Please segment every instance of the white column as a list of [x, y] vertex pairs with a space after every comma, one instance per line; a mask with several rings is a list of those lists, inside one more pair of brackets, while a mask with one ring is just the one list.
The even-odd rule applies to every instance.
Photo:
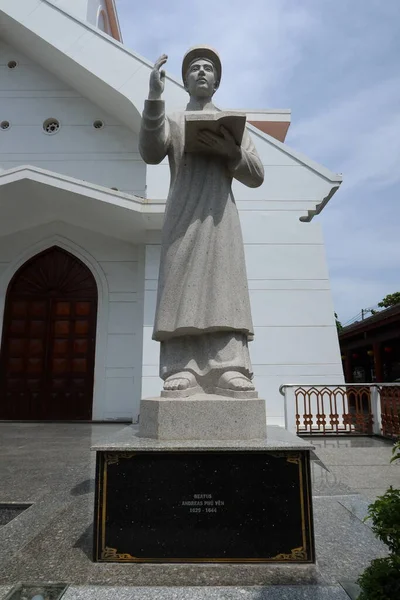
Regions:
[[381, 405], [379, 388], [376, 386], [371, 386], [371, 411], [373, 418], [373, 435], [381, 435], [382, 431], [381, 430]]
[[297, 434], [296, 417], [296, 412], [295, 391], [293, 387], [286, 387], [284, 391], [284, 402], [285, 424], [285, 429], [296, 435]]
[[155, 314], [160, 256], [160, 243], [146, 244], [145, 251], [144, 299], [143, 335], [142, 374], [142, 398], [153, 397], [159, 397], [162, 386], [162, 382], [159, 376], [159, 365], [160, 343], [152, 340], [152, 336]]

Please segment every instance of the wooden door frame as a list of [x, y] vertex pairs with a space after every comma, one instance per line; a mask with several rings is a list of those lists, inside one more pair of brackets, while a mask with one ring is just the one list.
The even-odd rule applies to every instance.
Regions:
[[9, 284], [18, 270], [30, 259], [53, 246], [57, 246], [71, 254], [85, 264], [91, 272], [97, 284], [98, 294], [96, 338], [94, 380], [92, 420], [104, 420], [107, 415], [106, 396], [106, 380], [107, 350], [109, 303], [109, 291], [107, 279], [103, 270], [95, 258], [83, 248], [70, 239], [58, 234], [53, 234], [42, 239], [20, 252], [8, 266], [0, 278], [0, 340], [3, 336], [3, 329], [6, 295]]
[[[8, 379], [4, 370], [10, 361], [9, 346], [10, 340], [21, 340], [25, 349], [20, 357], [25, 361], [35, 357], [27, 349], [31, 340], [36, 338], [26, 328], [31, 321], [40, 317], [31, 312], [31, 307], [38, 304], [44, 306], [44, 332], [40, 335], [43, 345], [43, 363], [40, 375], [25, 369], [21, 373], [10, 374], [10, 378], [24, 382], [22, 396], [33, 394], [39, 401], [34, 403], [32, 410], [18, 414], [18, 407], [14, 417], [12, 412], [5, 418], [29, 420], [69, 420], [92, 419], [93, 412], [95, 359], [98, 295], [98, 287], [91, 270], [73, 254], [56, 245], [52, 245], [29, 259], [19, 267], [8, 284], [5, 300], [0, 355], [0, 375], [5, 383]], [[56, 357], [53, 343], [60, 334], [60, 340], [66, 339], [67, 347], [68, 372], [57, 374], [52, 365]], [[80, 375], [72, 367], [73, 361], [82, 361], [79, 355], [74, 357], [75, 340], [86, 339], [88, 345], [84, 360], [86, 365], [84, 375]], [[54, 412], [54, 403], [51, 397], [56, 397], [57, 393], [50, 383], [60, 378], [66, 387], [60, 391], [61, 404], [57, 402], [58, 409]], [[16, 334], [11, 332], [11, 323], [14, 318], [22, 319], [25, 324], [23, 333]], [[56, 322], [69, 322], [67, 339], [61, 331], [57, 336], [54, 327]], [[83, 318], [88, 325], [87, 334], [82, 338], [82, 333], [75, 333], [75, 325]], [[34, 392], [24, 388], [29, 379], [41, 379], [40, 387]], [[21, 303], [29, 309], [29, 313], [13, 316], [13, 307]], [[62, 313], [58, 316], [54, 309], [58, 304], [70, 306], [66, 314]], [[89, 313], [82, 313], [83, 317], [77, 316], [76, 307], [88, 304]], [[80, 391], [74, 383], [74, 379], [80, 379], [85, 387]], [[74, 410], [70, 413], [69, 399], [72, 391]], [[77, 401], [76, 395], [82, 395], [82, 402]], [[3, 399], [7, 407], [6, 395]], [[52, 290], [54, 282], [57, 287]], [[1, 391], [6, 392], [7, 386]]]

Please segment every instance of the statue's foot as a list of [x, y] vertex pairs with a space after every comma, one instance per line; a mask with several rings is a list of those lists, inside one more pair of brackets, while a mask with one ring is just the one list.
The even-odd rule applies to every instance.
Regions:
[[216, 394], [233, 398], [248, 399], [258, 398], [258, 394], [255, 389], [255, 387], [249, 378], [239, 371], [235, 371], [231, 370], [224, 373], [220, 376], [215, 391]]
[[217, 384], [217, 388], [221, 390], [230, 390], [236, 392], [255, 392], [255, 387], [249, 378], [237, 371], [228, 371], [222, 374]]
[[185, 371], [180, 372], [170, 376], [165, 380], [163, 388], [165, 392], [182, 391], [197, 387], [197, 382], [195, 376], [191, 372]]

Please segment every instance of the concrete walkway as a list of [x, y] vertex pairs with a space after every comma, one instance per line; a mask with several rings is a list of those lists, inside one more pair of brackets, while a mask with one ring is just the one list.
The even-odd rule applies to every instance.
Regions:
[[91, 559], [94, 473], [95, 457], [90, 451], [90, 445], [120, 430], [124, 425], [11, 423], [0, 423], [0, 503], [24, 503], [32, 505], [7, 524], [0, 527], [0, 600], [4, 597], [8, 588], [19, 582], [41, 584], [48, 582], [61, 583], [69, 586], [63, 598], [67, 600], [150, 599], [209, 599], [276, 600], [345, 600], [347, 596], [340, 585], [343, 580], [354, 580], [373, 558], [386, 555], [386, 547], [375, 538], [368, 524], [362, 523], [369, 501], [389, 486], [400, 487], [400, 465], [389, 465], [392, 443], [383, 440], [368, 438], [313, 439], [315, 454], [312, 461], [313, 493], [317, 567], [285, 565], [173, 564], [95, 564]]
[[345, 438], [311, 438], [317, 456], [328, 469], [330, 474], [327, 478], [337, 481], [371, 501], [385, 492], [390, 485], [400, 488], [400, 461], [396, 464], [390, 464], [391, 455], [393, 445], [392, 441], [369, 437], [349, 437]]

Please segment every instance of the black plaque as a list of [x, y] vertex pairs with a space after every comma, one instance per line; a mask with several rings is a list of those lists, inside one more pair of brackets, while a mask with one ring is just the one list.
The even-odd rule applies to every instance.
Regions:
[[309, 463], [309, 451], [295, 452], [119, 452], [97, 452], [94, 552], [94, 561], [113, 562], [314, 562]]

